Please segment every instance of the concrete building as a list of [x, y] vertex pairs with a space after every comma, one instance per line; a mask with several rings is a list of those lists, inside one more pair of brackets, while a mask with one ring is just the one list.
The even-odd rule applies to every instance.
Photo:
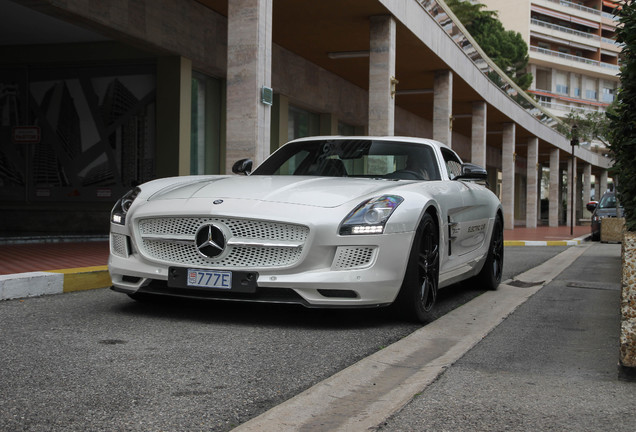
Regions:
[[[619, 84], [619, 57], [621, 48], [615, 41], [617, 20], [613, 12], [620, 2], [608, 0], [514, 0], [478, 0], [489, 10], [496, 10], [505, 28], [519, 32], [529, 47], [529, 69], [534, 79], [529, 91], [534, 94], [539, 103], [555, 116], [563, 117], [572, 111], [582, 114], [592, 111], [604, 112], [606, 107], [613, 101]], [[595, 152], [607, 153], [607, 149], [603, 143], [596, 141], [581, 144]]]
[[[306, 135], [345, 134], [401, 135], [431, 137], [450, 144], [465, 159], [489, 168], [491, 185], [501, 195], [508, 230], [521, 223], [531, 227], [539, 223], [558, 224], [562, 208], [561, 178], [571, 154], [569, 142], [552, 128], [555, 119], [526, 99], [523, 107], [510, 98], [519, 92], [504, 79], [499, 86], [487, 77], [500, 73], [454, 22], [442, 0], [373, 0], [302, 2], [293, 0], [124, 0], [117, 2], [97, 2], [86, 0], [0, 0], [0, 235], [107, 233], [108, 213], [115, 200], [133, 185], [154, 178], [177, 175], [226, 173], [237, 158], [250, 157], [258, 163], [287, 140]], [[577, 149], [575, 168], [588, 177], [594, 173], [606, 179], [610, 160], [586, 149]], [[550, 169], [549, 215], [543, 222], [540, 207], [540, 171], [544, 165]]]

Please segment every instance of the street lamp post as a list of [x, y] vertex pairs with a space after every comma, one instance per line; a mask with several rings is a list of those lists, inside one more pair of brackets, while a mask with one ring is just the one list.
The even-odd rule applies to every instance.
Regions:
[[575, 156], [574, 152], [575, 146], [579, 146], [578, 129], [577, 125], [573, 125], [571, 129], [571, 145], [572, 149], [571, 156], [571, 171], [572, 171], [570, 188], [571, 194], [571, 216], [570, 231], [570, 235], [573, 236], [574, 227], [575, 221], [575, 214], [576, 214], [574, 205], [575, 201], [575, 192], [574, 184], [576, 176], [575, 160]]

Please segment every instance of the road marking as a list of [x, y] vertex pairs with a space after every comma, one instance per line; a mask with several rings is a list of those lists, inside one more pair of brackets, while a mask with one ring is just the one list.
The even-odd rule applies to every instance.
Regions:
[[364, 430], [376, 427], [404, 406], [417, 394], [421, 392], [441, 374], [480, 341], [524, 302], [557, 276], [589, 248], [590, 244], [582, 246], [570, 248], [537, 267], [517, 276], [514, 280], [525, 281], [544, 281], [543, 284], [521, 289], [502, 283], [498, 290], [487, 292], [388, 347], [377, 352], [315, 385], [304, 392], [234, 429], [235, 432], [247, 432], [268, 430], [287, 431], [341, 431]]

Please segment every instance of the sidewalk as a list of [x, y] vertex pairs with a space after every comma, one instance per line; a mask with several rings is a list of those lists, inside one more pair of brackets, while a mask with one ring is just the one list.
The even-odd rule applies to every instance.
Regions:
[[110, 277], [107, 268], [109, 249], [108, 240], [96, 241], [53, 242], [12, 244], [0, 244], [0, 300], [3, 300], [107, 287], [111, 285]]
[[620, 244], [589, 243], [569, 250], [588, 248], [584, 253], [520, 307], [441, 376], [377, 429], [383, 432], [426, 430], [495, 431], [634, 431], [636, 424], [636, 414], [633, 407], [636, 399], [636, 385], [630, 372], [618, 367], [620, 322]]
[[[109, 249], [108, 240], [98, 241], [58, 241], [0, 244], [0, 300], [38, 295], [107, 287], [111, 284], [107, 269]], [[555, 227], [540, 227], [533, 229], [522, 227], [504, 231], [504, 246], [567, 246], [578, 245], [590, 232], [590, 226], [576, 226], [573, 235], [570, 235], [570, 228], [566, 226]]]

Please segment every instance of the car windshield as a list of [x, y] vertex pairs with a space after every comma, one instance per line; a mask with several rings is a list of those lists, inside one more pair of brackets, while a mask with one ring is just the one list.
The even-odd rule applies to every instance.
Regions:
[[605, 194], [601, 199], [601, 200], [599, 204], [599, 208], [603, 209], [616, 208], [616, 199], [614, 194]]
[[273, 154], [254, 171], [251, 175], [290, 175], [344, 177], [342, 176], [418, 180], [437, 180], [441, 179], [433, 148], [426, 144], [422, 144], [376, 140], [344, 139], [327, 139], [325, 140], [303, 141], [287, 144]]

